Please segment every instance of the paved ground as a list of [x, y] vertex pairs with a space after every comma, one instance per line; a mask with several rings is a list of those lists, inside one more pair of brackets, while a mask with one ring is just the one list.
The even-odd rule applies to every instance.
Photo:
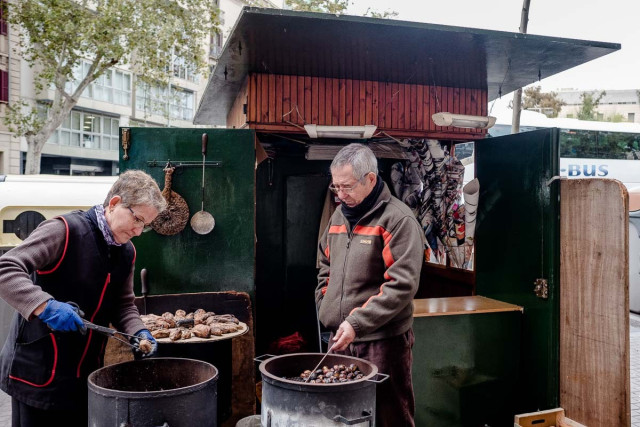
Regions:
[[632, 427], [640, 427], [640, 316], [631, 313], [630, 320], [630, 367], [631, 409]]
[[[631, 314], [630, 319], [630, 371], [631, 395], [632, 427], [640, 427], [640, 316]], [[9, 396], [0, 391], [0, 427], [10, 427], [11, 423], [11, 402]]]

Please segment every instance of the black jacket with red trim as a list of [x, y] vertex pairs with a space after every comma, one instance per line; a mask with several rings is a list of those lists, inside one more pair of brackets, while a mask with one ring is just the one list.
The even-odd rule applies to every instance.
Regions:
[[386, 184], [373, 208], [362, 217], [352, 231], [340, 208], [335, 211], [319, 243], [320, 267], [316, 292], [316, 303], [318, 307], [320, 322], [334, 332], [344, 320], [348, 321], [356, 332], [356, 341], [368, 341], [395, 336], [406, 332], [413, 324], [413, 299], [418, 289], [420, 273], [424, 255], [424, 238], [420, 227], [412, 212], [404, 203], [392, 196]]
[[[107, 337], [90, 330], [84, 336], [77, 332], [53, 332], [37, 317], [27, 320], [16, 312], [9, 335], [0, 355], [0, 388], [21, 402], [42, 409], [73, 409], [87, 400], [87, 375], [102, 366]], [[78, 304], [87, 319], [101, 325], [118, 324], [118, 317], [123, 293], [133, 293], [128, 281], [135, 258], [135, 250], [131, 242], [121, 246], [108, 246], [98, 227], [94, 211], [73, 212], [59, 218], [66, 225], [66, 238], [62, 255], [55, 263], [42, 267], [33, 273], [34, 284], [59, 301], [72, 301]]]

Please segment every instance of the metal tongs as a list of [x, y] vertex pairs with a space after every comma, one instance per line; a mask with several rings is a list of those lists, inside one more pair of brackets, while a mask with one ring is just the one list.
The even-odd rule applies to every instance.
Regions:
[[[129, 346], [134, 349], [139, 350], [139, 337], [117, 331], [117, 330], [95, 324], [82, 318], [84, 324], [87, 329], [90, 329], [114, 339], [119, 341]], [[118, 334], [131, 338], [134, 338], [133, 344], [126, 340], [119, 337], [115, 335]]]
[[[68, 301], [67, 304], [71, 305], [81, 318], [86, 329], [90, 329], [114, 339], [119, 341], [134, 349], [139, 350], [139, 337], [132, 335], [120, 332], [114, 329], [98, 325], [95, 324], [85, 319], [84, 318], [84, 312], [82, 311], [77, 303]], [[116, 333], [130, 338], [134, 338], [133, 344], [128, 341], [123, 339], [116, 336]]]

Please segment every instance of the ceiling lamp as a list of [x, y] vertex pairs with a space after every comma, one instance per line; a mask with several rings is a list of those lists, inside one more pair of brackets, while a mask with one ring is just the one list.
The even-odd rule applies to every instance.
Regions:
[[480, 116], [456, 114], [445, 112], [432, 114], [432, 119], [437, 126], [442, 126], [446, 127], [448, 126], [460, 128], [466, 128], [489, 129], [496, 123], [496, 117], [490, 116]]
[[312, 124], [307, 124], [303, 126], [310, 138], [331, 138], [354, 139], [367, 139], [372, 137], [377, 127], [376, 125], [353, 126], [327, 126]]

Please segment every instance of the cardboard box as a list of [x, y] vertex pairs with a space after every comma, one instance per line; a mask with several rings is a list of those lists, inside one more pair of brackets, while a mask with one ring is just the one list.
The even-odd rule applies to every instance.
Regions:
[[549, 410], [523, 414], [517, 415], [514, 418], [514, 427], [587, 427], [566, 417], [565, 416], [564, 409], [559, 408]]

